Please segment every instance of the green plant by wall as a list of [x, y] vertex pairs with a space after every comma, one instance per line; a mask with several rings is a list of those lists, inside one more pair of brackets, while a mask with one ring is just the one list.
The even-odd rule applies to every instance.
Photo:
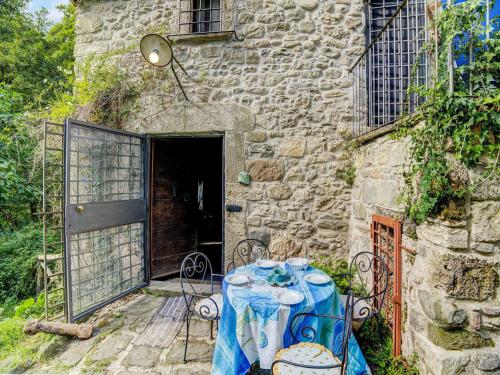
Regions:
[[356, 168], [352, 165], [351, 165], [344, 168], [340, 169], [336, 172], [336, 176], [342, 180], [349, 186], [353, 186], [355, 180], [356, 174]]
[[39, 117], [46, 116], [55, 121], [61, 121], [68, 117], [74, 116], [83, 117], [90, 122], [107, 125], [112, 127], [121, 128], [125, 120], [132, 110], [134, 101], [138, 98], [143, 89], [141, 79], [135, 79], [128, 73], [121, 69], [114, 63], [109, 61], [109, 56], [89, 57], [80, 68], [80, 74], [74, 83], [73, 93], [61, 92], [57, 100], [53, 102], [49, 109], [48, 113], [40, 113]]
[[375, 319], [371, 319], [363, 325], [359, 331], [354, 333], [373, 375], [418, 375], [419, 373], [416, 367], [417, 359], [415, 354], [407, 358], [403, 357], [393, 357], [392, 352], [392, 340], [390, 328], [385, 323]]
[[[333, 259], [325, 257], [318, 260], [312, 263], [312, 266], [324, 272], [331, 277], [334, 282], [336, 286], [339, 290], [340, 294], [346, 294], [349, 288], [349, 264], [348, 260], [344, 259]], [[353, 285], [353, 289], [354, 295], [361, 296], [364, 292], [362, 286], [354, 279]], [[356, 268], [352, 271], [356, 274]]]
[[[470, 168], [480, 164], [486, 167], [483, 181], [499, 176], [498, 160], [500, 153], [498, 138], [500, 127], [500, 91], [498, 87], [500, 74], [500, 39], [497, 32], [493, 33], [484, 26], [485, 4], [482, 0], [470, 0], [440, 11], [431, 28], [437, 27], [439, 38], [438, 47], [435, 51], [434, 42], [427, 43], [422, 53], [430, 53], [437, 57], [437, 69], [434, 73], [434, 84], [429, 87], [413, 86], [410, 91], [426, 98], [426, 102], [419, 106], [416, 115], [407, 116], [402, 119], [396, 137], [410, 136], [411, 140], [410, 157], [410, 164], [405, 173], [405, 185], [401, 200], [406, 206], [408, 216], [419, 224], [429, 216], [437, 215], [444, 209], [449, 208], [450, 202], [460, 202], [474, 187], [467, 180], [460, 168]], [[455, 69], [453, 73], [454, 90], [450, 91], [450, 81], [448, 65], [448, 47], [452, 42], [454, 46], [454, 56], [468, 56], [471, 50], [474, 57], [465, 64]], [[453, 210], [455, 219], [465, 213], [465, 209]], [[460, 165], [455, 164], [449, 159], [450, 152]], [[490, 38], [484, 37], [490, 31]]]

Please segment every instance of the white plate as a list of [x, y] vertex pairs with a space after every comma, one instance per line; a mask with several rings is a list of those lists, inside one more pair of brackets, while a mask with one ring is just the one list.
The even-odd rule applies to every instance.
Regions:
[[234, 274], [230, 275], [225, 278], [228, 283], [232, 285], [241, 285], [249, 283], [250, 279], [248, 275], [244, 274]]
[[290, 258], [285, 261], [288, 264], [292, 267], [295, 268], [303, 268], [307, 265], [309, 264], [309, 260], [307, 258], [295, 257], [294, 258]]
[[277, 264], [274, 260], [264, 259], [260, 260], [257, 260], [256, 262], [257, 266], [261, 268], [266, 269], [274, 268]]
[[303, 294], [296, 291], [290, 290], [287, 290], [280, 292], [277, 296], [278, 301], [282, 304], [285, 305], [292, 305], [297, 304], [303, 301], [304, 300], [304, 296]]
[[304, 276], [304, 280], [309, 283], [313, 284], [318, 285], [329, 283], [331, 279], [328, 275], [315, 273], [308, 273], [308, 274]]

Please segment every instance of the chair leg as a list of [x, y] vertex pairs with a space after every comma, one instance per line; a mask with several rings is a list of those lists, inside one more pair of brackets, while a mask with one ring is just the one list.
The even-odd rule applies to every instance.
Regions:
[[186, 338], [184, 356], [184, 363], [187, 363], [187, 352], [189, 337], [189, 331], [190, 317], [188, 312], [186, 315]]
[[214, 322], [212, 319], [210, 322], [210, 339], [213, 340], [214, 338], [213, 332]]

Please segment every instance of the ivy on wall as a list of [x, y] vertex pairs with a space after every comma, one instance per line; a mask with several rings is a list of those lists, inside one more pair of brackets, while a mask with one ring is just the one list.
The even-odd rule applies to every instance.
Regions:
[[108, 62], [108, 57], [90, 57], [79, 68], [81, 73], [74, 83], [74, 88], [71, 93], [63, 92], [51, 105], [48, 112], [39, 117], [47, 117], [53, 120], [61, 121], [66, 117], [76, 116], [94, 123], [105, 124], [112, 127], [121, 128], [132, 107], [133, 102], [138, 98], [143, 89], [141, 81], [133, 79], [130, 75], [121, 69], [115, 64]]
[[[425, 45], [422, 52], [438, 58], [431, 87], [413, 86], [409, 91], [427, 98], [415, 114], [404, 117], [395, 133], [396, 138], [407, 136], [411, 138], [410, 163], [405, 173], [405, 185], [400, 200], [406, 207], [408, 216], [418, 223], [431, 216], [448, 211], [447, 219], [461, 219], [465, 214], [465, 197], [470, 190], [477, 187], [470, 184], [463, 167], [470, 168], [480, 165], [484, 166], [484, 177], [481, 182], [498, 177], [499, 173], [498, 165], [500, 150], [498, 139], [500, 127], [500, 41], [498, 31], [488, 30], [484, 24], [486, 7], [483, 0], [469, 0], [463, 3], [444, 9], [434, 18], [431, 29], [437, 30], [439, 38], [437, 46], [434, 40]], [[454, 68], [451, 77], [448, 62], [449, 45], [453, 45], [453, 56], [466, 62]], [[454, 87], [450, 91], [450, 80]]]

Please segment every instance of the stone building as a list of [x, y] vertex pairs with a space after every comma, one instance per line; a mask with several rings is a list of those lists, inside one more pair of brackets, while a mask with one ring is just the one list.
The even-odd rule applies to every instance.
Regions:
[[[223, 176], [224, 197], [219, 201], [221, 233], [210, 249], [223, 271], [231, 250], [239, 240], [248, 237], [259, 238], [268, 243], [273, 256], [280, 258], [305, 253], [312, 257], [344, 257], [370, 248], [370, 223], [373, 212], [403, 220], [402, 209], [396, 202], [402, 183], [402, 171], [407, 145], [384, 137], [374, 139], [354, 149], [348, 147], [353, 109], [353, 86], [349, 69], [365, 48], [365, 6], [361, 0], [215, 0], [218, 23], [198, 23], [196, 32], [183, 19], [185, 0], [78, 0], [77, 6], [75, 55], [78, 75], [89, 58], [100, 57], [109, 58], [132, 77], [147, 77], [148, 82], [123, 122], [122, 130], [151, 136], [158, 154], [165, 150], [182, 150], [165, 156], [172, 164], [189, 165], [182, 149], [198, 148], [204, 151], [192, 163], [215, 154], [213, 174]], [[416, 228], [418, 240], [410, 239], [403, 225], [403, 244], [416, 250], [416, 256], [403, 251], [402, 348], [404, 354], [419, 353], [419, 366], [424, 374], [492, 373], [500, 368], [498, 352], [500, 308], [499, 283], [499, 193], [497, 183], [474, 195], [468, 205], [468, 216], [461, 222], [434, 221]], [[169, 36], [174, 55], [189, 76], [178, 73], [189, 101], [185, 100], [169, 68], [154, 68], [144, 60], [139, 50], [139, 41], [145, 35], [152, 32]], [[197, 245], [196, 240], [182, 242], [179, 238], [198, 229], [186, 215], [162, 215], [172, 226], [186, 230], [171, 235], [188, 250]], [[354, 161], [356, 176], [352, 187], [340, 176]], [[238, 182], [247, 172], [252, 177], [249, 185]], [[203, 141], [214, 137], [221, 142], [211, 145]], [[158, 272], [159, 276], [175, 271], [176, 267]], [[174, 175], [166, 183], [183, 178]], [[172, 209], [182, 211], [181, 203]]]
[[[351, 80], [347, 69], [364, 48], [362, 2], [340, 0], [336, 2], [311, 0], [295, 1], [224, 1], [222, 30], [235, 31], [172, 37], [174, 54], [191, 78], [179, 74], [190, 101], [184, 100], [169, 73], [164, 79], [156, 79], [151, 87], [144, 91], [122, 129], [154, 136], [201, 136], [215, 134], [224, 136], [225, 205], [240, 205], [242, 212], [225, 214], [225, 249], [232, 249], [237, 241], [245, 237], [258, 237], [270, 244], [272, 252], [283, 256], [285, 249], [296, 253], [307, 250], [314, 254], [346, 256], [350, 192], [346, 183], [334, 176], [345, 166], [344, 141], [345, 129], [349, 127], [351, 115]], [[82, 66], [89, 56], [117, 53], [120, 66], [134, 74], [149, 70], [159, 75], [162, 71], [147, 64], [139, 50], [139, 39], [150, 31], [172, 34], [178, 33], [178, 1], [147, 0], [143, 1], [78, 1], [75, 54], [77, 66]], [[250, 187], [238, 184], [238, 174], [247, 170], [253, 179]], [[171, 84], [166, 89], [165, 80]]]

